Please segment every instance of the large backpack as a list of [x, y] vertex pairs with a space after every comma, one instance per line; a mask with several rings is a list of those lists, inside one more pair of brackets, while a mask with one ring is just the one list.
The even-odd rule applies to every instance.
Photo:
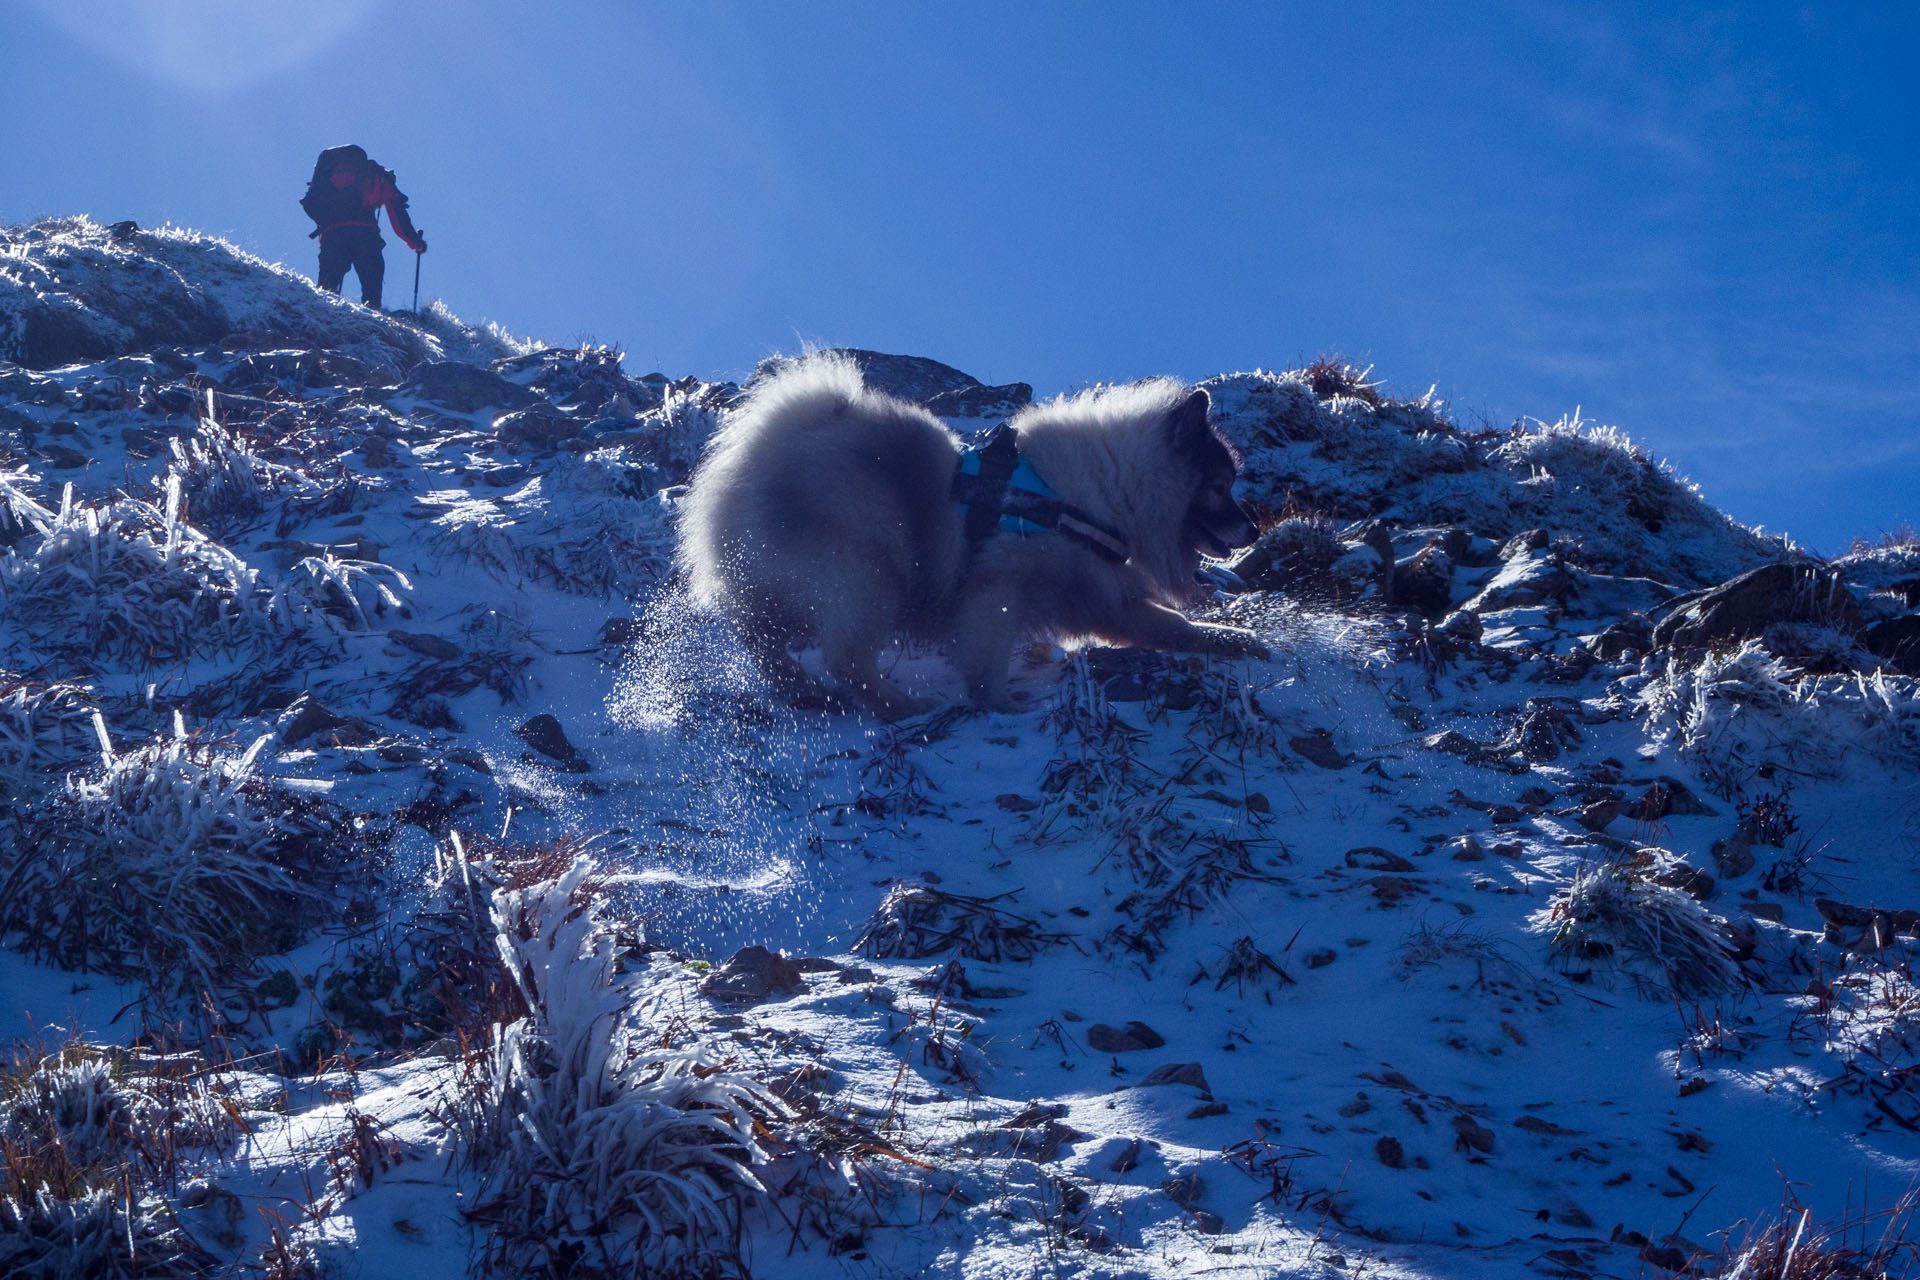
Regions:
[[[319, 154], [307, 192], [300, 201], [301, 207], [320, 229], [348, 222], [370, 221], [370, 213], [364, 206], [361, 193], [365, 177], [372, 164], [363, 148], [356, 145], [329, 147]], [[343, 186], [333, 183], [334, 174], [343, 170], [351, 171], [353, 179]]]

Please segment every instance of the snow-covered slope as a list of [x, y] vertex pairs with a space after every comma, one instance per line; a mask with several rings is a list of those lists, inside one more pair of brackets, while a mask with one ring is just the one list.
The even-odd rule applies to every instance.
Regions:
[[[1920, 1005], [1910, 961], [1920, 917], [1920, 563], [1911, 547], [1864, 550], [1826, 567], [1731, 521], [1616, 433], [1577, 424], [1465, 433], [1433, 401], [1394, 402], [1339, 365], [1207, 381], [1267, 531], [1213, 611], [1262, 633], [1273, 658], [1232, 664], [1133, 651], [1031, 652], [1015, 664], [1020, 715], [947, 710], [894, 727], [772, 702], [731, 641], [678, 602], [670, 574], [676, 491], [738, 388], [627, 372], [615, 351], [547, 348], [454, 320], [373, 315], [210, 237], [60, 221], [0, 236], [0, 915], [0, 1002], [15, 1061], [4, 1082], [0, 1272], [452, 1276], [474, 1272], [795, 1276], [1828, 1275], [1845, 1248], [1874, 1275], [1908, 1269], [1900, 1215], [1920, 1162]], [[857, 353], [868, 377], [976, 429], [1026, 399], [925, 359]], [[923, 692], [959, 694], [941, 655], [910, 650], [895, 673]]]

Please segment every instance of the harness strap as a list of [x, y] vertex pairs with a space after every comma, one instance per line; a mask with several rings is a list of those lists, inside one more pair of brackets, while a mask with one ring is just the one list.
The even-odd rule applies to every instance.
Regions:
[[1059, 532], [1113, 563], [1123, 563], [1128, 557], [1125, 541], [1118, 533], [1100, 524], [1085, 512], [1059, 499], [1019, 453], [1016, 432], [1004, 424], [993, 429], [982, 446], [964, 451], [952, 483], [951, 500], [965, 508], [965, 533], [971, 554], [998, 531], [1026, 536], [1032, 533]]

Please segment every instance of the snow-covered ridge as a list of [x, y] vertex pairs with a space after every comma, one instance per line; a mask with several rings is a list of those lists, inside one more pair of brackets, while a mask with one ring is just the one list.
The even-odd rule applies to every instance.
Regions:
[[[977, 717], [958, 705], [893, 728], [772, 701], [734, 643], [678, 601], [670, 565], [677, 490], [738, 387], [628, 371], [616, 350], [543, 348], [448, 315], [379, 316], [198, 233], [103, 228], [77, 219], [0, 230], [0, 935], [12, 1066], [0, 1080], [0, 1272], [453, 1276], [478, 1271], [792, 1276], [1769, 1275], [1911, 1268], [1899, 1208], [1920, 1167], [1920, 1037], [1911, 954], [1920, 924], [1920, 553], [1892, 545], [1822, 563], [1729, 519], [1617, 432], [1580, 423], [1468, 432], [1432, 400], [1395, 401], [1337, 362], [1206, 381], [1266, 533], [1233, 563], [1213, 615], [1259, 631], [1272, 659], [1228, 664], [1137, 651], [1033, 652], [1015, 665], [1026, 712]], [[975, 430], [1026, 401], [928, 358], [856, 353], [868, 379]], [[894, 674], [919, 691], [958, 696], [939, 654], [905, 651]]]

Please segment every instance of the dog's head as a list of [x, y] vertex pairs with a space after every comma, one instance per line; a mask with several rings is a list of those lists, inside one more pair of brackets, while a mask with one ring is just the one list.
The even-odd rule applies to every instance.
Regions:
[[1181, 544], [1191, 562], [1188, 570], [1197, 569], [1201, 557], [1224, 558], [1237, 548], [1254, 542], [1259, 531], [1245, 510], [1236, 502], [1231, 492], [1238, 474], [1239, 458], [1230, 444], [1208, 422], [1210, 399], [1204, 390], [1196, 389], [1168, 414], [1165, 427], [1173, 456], [1193, 487], [1181, 527]]

